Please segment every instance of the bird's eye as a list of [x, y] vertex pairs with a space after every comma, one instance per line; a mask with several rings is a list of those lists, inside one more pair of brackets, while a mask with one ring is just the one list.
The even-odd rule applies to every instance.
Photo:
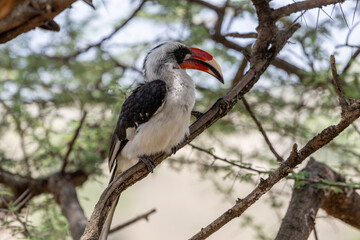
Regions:
[[187, 48], [180, 48], [174, 51], [174, 55], [178, 63], [181, 64], [183, 62], [186, 55], [186, 54], [190, 54], [192, 52]]

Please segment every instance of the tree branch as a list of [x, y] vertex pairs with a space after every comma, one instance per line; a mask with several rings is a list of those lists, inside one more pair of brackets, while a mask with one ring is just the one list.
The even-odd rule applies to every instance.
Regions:
[[245, 98], [244, 96], [242, 99], [242, 100], [245, 107], [251, 117], [257, 126], [261, 134], [263, 135], [264, 139], [268, 146], [270, 150], [274, 155], [278, 162], [283, 162], [284, 160], [276, 151], [274, 148], [261, 124], [256, 117]]
[[360, 47], [355, 51], [354, 55], [353, 53], [349, 60], [345, 66], [342, 71], [342, 75], [346, 74], [346, 73], [350, 68], [355, 61], [355, 59], [359, 56], [360, 52]]
[[348, 107], [348, 104], [344, 95], [342, 91], [342, 89], [338, 74], [337, 73], [335, 59], [334, 55], [331, 55], [330, 58], [330, 63], [332, 71], [334, 87], [335, 87], [335, 90], [338, 96], [340, 107], [341, 105], [342, 113], [344, 113], [345, 112], [347, 107]]
[[285, 240], [289, 239], [296, 240], [307, 240], [315, 225], [315, 218], [319, 208], [322, 208], [331, 215], [340, 219], [350, 224], [355, 227], [360, 228], [360, 195], [350, 189], [344, 190], [351, 194], [345, 192], [336, 194], [334, 191], [317, 187], [319, 179], [344, 182], [344, 178], [329, 167], [322, 163], [318, 162], [313, 158], [310, 159], [307, 165], [302, 171], [306, 171], [308, 174], [307, 180], [309, 180], [307, 184], [299, 188], [294, 189], [290, 203], [286, 214], [283, 220], [275, 240]]
[[109, 234], [115, 233], [115, 232], [120, 230], [140, 220], [145, 219], [147, 222], [150, 215], [156, 212], [156, 209], [153, 209], [149, 211], [148, 212], [138, 216], [128, 221], [113, 228], [109, 231]]
[[249, 194], [243, 199], [239, 199], [233, 207], [228, 210], [215, 220], [191, 238], [191, 240], [198, 240], [206, 238], [236, 217], [238, 217], [248, 208], [254, 203], [263, 195], [271, 189], [273, 185], [289, 174], [294, 168], [308, 157], [308, 156], [324, 146], [336, 137], [354, 121], [360, 117], [360, 100], [359, 100], [350, 106], [339, 123], [336, 125], [331, 126], [325, 129], [308, 142], [303, 148], [297, 151], [297, 145], [295, 144], [292, 151], [286, 161], [281, 164], [278, 169], [271, 173], [267, 179], [260, 179], [259, 185]]
[[[225, 36], [221, 35], [221, 31], [219, 32], [215, 32], [215, 34], [211, 35], [211, 38], [216, 42], [220, 43], [226, 47], [237, 51], [242, 53], [246, 58], [249, 62], [251, 56], [250, 55], [250, 51], [246, 48], [241, 46], [234, 42], [230, 41], [226, 39], [227, 33]], [[298, 76], [301, 80], [305, 78], [308, 74], [306, 71], [290, 63], [289, 62], [279, 58], [275, 58], [272, 62], [271, 64], [278, 68], [279, 68], [285, 71], [289, 74], [294, 74]], [[217, 13], [218, 12], [220, 8], [216, 6], [206, 2], [199, 0], [189, 0], [187, 1], [192, 2], [203, 6], [213, 10]], [[256, 34], [257, 37], [257, 33], [253, 33]]]
[[229, 160], [225, 158], [220, 157], [207, 150], [190, 143], [188, 145], [197, 150], [205, 153], [213, 157], [215, 161], [216, 160], [219, 160], [233, 166], [237, 167], [241, 169], [245, 169], [251, 171], [256, 172], [260, 174], [266, 174], [270, 173], [269, 171], [265, 171], [253, 168], [249, 166], [248, 165], [250, 164], [244, 165], [246, 164], [242, 165], [238, 164], [233, 161]]
[[122, 22], [119, 26], [115, 27], [113, 31], [105, 37], [93, 44], [91, 44], [84, 48], [80, 49], [74, 53], [68, 56], [63, 57], [63, 58], [68, 59], [73, 58], [85, 52], [94, 47], [99, 47], [105, 42], [112, 38], [115, 34], [130, 22], [142, 8], [147, 0], [142, 0], [141, 2], [136, 9], [132, 12], [130, 16]]
[[285, 16], [288, 16], [293, 13], [297, 12], [311, 9], [316, 8], [320, 8], [329, 5], [343, 2], [346, 0], [307, 0], [309, 1], [305, 1], [297, 2], [281, 7], [273, 11], [272, 16], [276, 20], [281, 18]]
[[59, 205], [63, 214], [69, 222], [69, 227], [71, 235], [74, 240], [78, 240], [83, 233], [87, 223], [87, 219], [79, 202], [75, 187], [76, 186], [67, 179], [61, 175], [57, 175], [49, 180], [49, 189], [54, 196], [54, 198]]
[[4, 43], [12, 39], [21, 34], [33, 29], [37, 27], [45, 24], [53, 19], [57, 15], [67, 8], [71, 7], [71, 4], [77, 0], [66, 0], [62, 1], [52, 0], [33, 0], [31, 1], [24, 1], [19, 5], [6, 17], [0, 20], [0, 43]]
[[74, 135], [70, 142], [68, 144], [68, 149], [63, 159], [63, 163], [61, 169], [61, 173], [64, 173], [67, 165], [69, 156], [73, 148], [75, 142], [80, 132], [86, 117], [87, 113], [88, 112], [84, 111], [79, 124], [78, 128], [75, 130]]
[[[0, 183], [9, 186], [14, 194], [12, 200], [15, 200], [15, 203], [18, 202], [19, 207], [17, 211], [24, 207], [32, 198], [43, 193], [52, 193], [55, 199], [59, 204], [65, 217], [67, 218], [70, 226], [70, 231], [74, 239], [79, 239], [86, 225], [87, 220], [78, 201], [75, 189], [76, 186], [80, 186], [87, 180], [88, 174], [80, 170], [73, 172], [69, 172], [63, 173], [59, 172], [43, 178], [33, 179], [35, 178], [26, 177], [16, 174], [11, 173], [5, 170], [0, 168]], [[18, 201], [15, 199], [22, 199]]]
[[257, 33], [253, 32], [245, 33], [232, 32], [234, 33], [228, 33], [224, 35], [224, 37], [228, 37], [241, 38], [257, 38]]

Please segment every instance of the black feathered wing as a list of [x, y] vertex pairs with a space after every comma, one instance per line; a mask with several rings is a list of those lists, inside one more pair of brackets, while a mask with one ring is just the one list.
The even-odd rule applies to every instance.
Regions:
[[135, 89], [132, 93], [125, 101], [123, 105], [115, 128], [112, 136], [109, 153], [109, 158], [108, 163], [110, 171], [113, 170], [116, 164], [116, 159], [129, 140], [130, 136], [127, 136], [127, 130], [132, 128], [137, 129], [141, 124], [146, 122], [150, 120], [154, 115], [163, 105], [166, 94], [166, 85], [164, 81], [160, 80], [153, 81], [142, 84]]

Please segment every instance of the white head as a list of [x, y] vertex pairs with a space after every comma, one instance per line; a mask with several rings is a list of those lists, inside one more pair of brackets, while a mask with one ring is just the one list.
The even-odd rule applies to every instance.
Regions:
[[178, 42], [165, 42], [158, 45], [151, 50], [150, 51], [145, 58], [143, 66], [146, 81], [161, 80], [168, 80], [165, 78], [169, 77], [169, 71], [177, 69], [195, 69], [204, 71], [216, 77], [219, 81], [223, 83], [222, 73], [220, 67], [210, 54], [202, 50], [195, 48], [190, 48], [183, 44]]

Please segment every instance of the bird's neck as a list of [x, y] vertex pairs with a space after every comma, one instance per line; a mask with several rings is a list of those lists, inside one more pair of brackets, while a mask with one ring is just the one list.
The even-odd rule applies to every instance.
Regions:
[[195, 91], [195, 86], [193, 81], [189, 75], [188, 75], [184, 69], [170, 69], [173, 71], [169, 71], [167, 75], [163, 78], [166, 83], [167, 87], [170, 91]]
[[188, 75], [184, 69], [168, 69], [166, 76], [163, 75], [162, 80], [165, 81], [167, 88], [167, 98], [168, 102], [172, 102], [172, 105], [176, 106], [177, 105], [181, 105], [187, 112], [191, 111], [195, 103], [195, 85], [193, 81], [189, 75]]

